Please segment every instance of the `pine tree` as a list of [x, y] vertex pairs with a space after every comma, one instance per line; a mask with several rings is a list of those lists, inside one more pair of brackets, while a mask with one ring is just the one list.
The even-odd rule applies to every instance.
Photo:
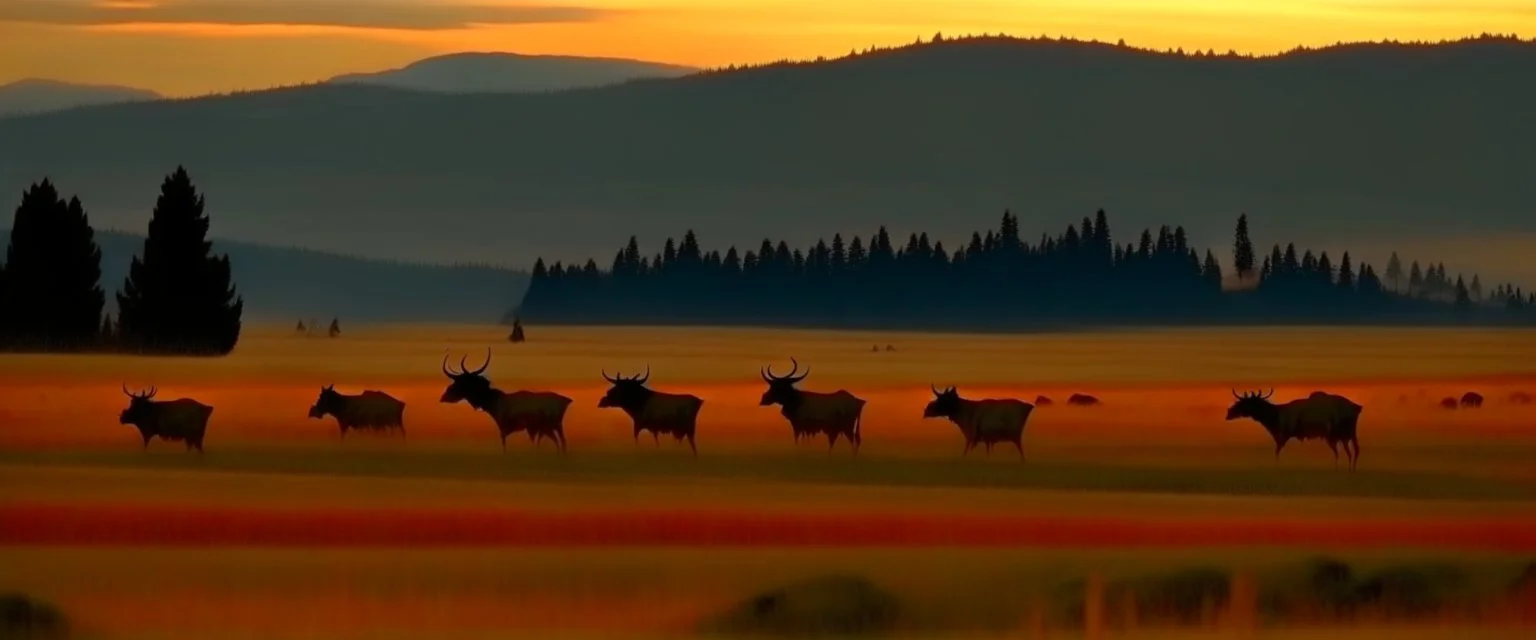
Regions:
[[96, 345], [106, 296], [99, 284], [101, 255], [86, 213], [77, 197], [65, 202], [48, 179], [27, 189], [16, 211], [7, 255], [4, 300], [0, 300], [0, 337], [13, 346], [30, 349], [75, 349]]
[[1417, 261], [1413, 261], [1410, 268], [1408, 283], [1409, 295], [1416, 296], [1423, 296], [1424, 276], [1419, 264]]
[[1251, 278], [1253, 274], [1255, 259], [1254, 249], [1249, 234], [1249, 227], [1246, 214], [1241, 214], [1238, 220], [1235, 232], [1234, 249], [1234, 267], [1239, 280], [1246, 280]]
[[[211, 256], [212, 243], [206, 240], [210, 220], [204, 213], [205, 203], [185, 169], [180, 167], [163, 182], [149, 225], [142, 255], [134, 258], [122, 289], [117, 295], [119, 314], [118, 340], [128, 347], [150, 352], [222, 355], [232, 351], [240, 335], [243, 301], [232, 284], [228, 256]], [[558, 264], [553, 273], [560, 275]]]
[[1211, 251], [1207, 250], [1201, 270], [1201, 274], [1206, 282], [1218, 290], [1221, 288], [1223, 275], [1219, 264]]
[[1341, 258], [1338, 270], [1337, 282], [1337, 286], [1341, 291], [1348, 292], [1353, 292], [1355, 288], [1355, 275], [1351, 261], [1350, 254], [1346, 251]]
[[1392, 284], [1394, 292], [1400, 292], [1400, 282], [1403, 276], [1403, 272], [1401, 263], [1397, 253], [1394, 251], [1390, 256], [1385, 275]]
[[1469, 287], [1469, 295], [1473, 302], [1481, 302], [1483, 298], [1483, 288], [1478, 275], [1474, 274], [1472, 281]]
[[1461, 276], [1459, 275], [1454, 284], [1455, 306], [1459, 309], [1465, 309], [1471, 307], [1471, 301], [1467, 287]]

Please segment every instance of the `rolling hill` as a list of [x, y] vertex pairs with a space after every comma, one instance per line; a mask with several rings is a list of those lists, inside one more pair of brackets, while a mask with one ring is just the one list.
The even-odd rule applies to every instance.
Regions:
[[371, 73], [355, 73], [338, 76], [327, 81], [332, 84], [361, 84], [413, 90], [452, 93], [539, 92], [595, 87], [646, 78], [672, 78], [698, 72], [697, 68], [625, 59], [482, 52], [466, 52], [427, 58], [401, 68]]
[[1387, 250], [1414, 243], [1464, 252], [1414, 256], [1457, 263], [1493, 278], [1536, 277], [1531, 261], [1492, 257], [1490, 247], [1536, 242], [1536, 125], [1536, 44], [1497, 37], [1433, 45], [1383, 44], [1348, 45], [1260, 58], [1162, 53], [1088, 42], [978, 38], [923, 44], [816, 62], [781, 64], [543, 94], [445, 95], [367, 86], [323, 85], [181, 101], [118, 105], [0, 121], [0, 188], [13, 193], [45, 175], [84, 201], [105, 226], [139, 224], [162, 176], [184, 163], [209, 197], [209, 210], [228, 237], [410, 259], [531, 263], [533, 256], [606, 261], [630, 234], [639, 234], [646, 253], [690, 227], [708, 244], [755, 244], [767, 235], [799, 244], [836, 233], [867, 235], [883, 223], [899, 236], [921, 229], [949, 243], [995, 221], [1005, 206], [1022, 215], [1025, 234], [1052, 233], [1104, 206], [1125, 241], [1146, 225], [1183, 224], [1195, 245], [1227, 246], [1236, 214], [1249, 213], [1256, 244], [1293, 240], [1383, 261]]
[[[527, 274], [504, 269], [476, 266], [446, 266], [365, 259], [301, 249], [216, 239], [212, 250], [229, 255], [237, 291], [244, 297], [246, 320], [288, 322], [339, 317], [344, 328], [352, 322], [443, 322], [498, 323], [507, 309], [517, 305], [527, 287]], [[144, 236], [97, 229], [95, 238], [102, 251], [102, 286], [107, 292], [108, 310], [115, 314], [115, 292], [121, 288], [133, 257], [142, 253]], [[0, 238], [10, 238], [9, 229], [0, 230]]]
[[49, 112], [78, 107], [162, 99], [159, 94], [152, 91], [120, 86], [75, 84], [45, 79], [25, 79], [0, 86], [0, 118]]

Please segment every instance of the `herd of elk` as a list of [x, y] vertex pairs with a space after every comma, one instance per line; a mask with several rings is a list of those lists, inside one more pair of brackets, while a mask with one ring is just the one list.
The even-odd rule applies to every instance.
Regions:
[[[1364, 407], [1342, 396], [1319, 391], [1279, 405], [1271, 401], [1274, 391], [1243, 393], [1232, 391], [1235, 402], [1227, 409], [1226, 421], [1248, 418], [1260, 424], [1273, 439], [1275, 460], [1289, 441], [1323, 440], [1337, 459], [1342, 444], [1351, 471], [1359, 460], [1358, 421]], [[523, 431], [536, 446], [544, 439], [553, 440], [561, 456], [568, 451], [563, 421], [573, 399], [554, 392], [521, 390], [509, 392], [495, 388], [485, 374], [492, 360], [489, 347], [484, 364], [470, 371], [463, 356], [455, 372], [445, 354], [440, 369], [450, 382], [439, 399], [444, 404], [467, 403], [473, 410], [488, 413], [498, 430], [504, 452], [508, 435]], [[760, 368], [760, 377], [769, 386], [760, 398], [759, 407], [778, 405], [796, 442], [824, 434], [831, 452], [840, 438], [848, 441], [855, 456], [862, 443], [862, 414], [867, 402], [844, 389], [828, 392], [805, 391], [795, 386], [809, 376], [810, 368], [801, 371], [798, 361], [790, 357], [791, 371], [777, 376], [769, 365]], [[980, 444], [989, 454], [995, 444], [1013, 444], [1024, 461], [1023, 436], [1027, 422], [1035, 407], [1051, 405], [1053, 400], [1040, 394], [1033, 404], [1017, 399], [965, 399], [952, 387], [942, 390], [930, 385], [934, 398], [923, 408], [923, 419], [943, 418], [955, 424], [964, 440], [963, 457]], [[687, 444], [695, 457], [698, 417], [705, 400], [693, 395], [660, 392], [647, 387], [651, 371], [647, 365], [645, 373], [629, 377], [600, 373], [611, 386], [598, 402], [596, 407], [621, 409], [631, 420], [636, 444], [642, 431], [650, 431], [657, 446], [663, 434]], [[123, 385], [131, 404], [120, 414], [120, 423], [138, 428], [145, 450], [153, 438], [184, 442], [188, 450], [202, 451], [212, 407], [188, 398], [156, 402], [154, 387], [136, 394]], [[335, 417], [343, 440], [348, 429], [405, 433], [404, 402], [382, 391], [366, 390], [357, 395], [345, 395], [326, 384], [309, 410], [309, 418]], [[1479, 408], [1485, 397], [1469, 391], [1460, 398], [1446, 397], [1440, 403], [1447, 408]], [[1068, 406], [1089, 407], [1103, 405], [1095, 396], [1074, 393], [1065, 401]], [[1518, 391], [1508, 395], [1509, 404], [1532, 405], [1532, 394]]]

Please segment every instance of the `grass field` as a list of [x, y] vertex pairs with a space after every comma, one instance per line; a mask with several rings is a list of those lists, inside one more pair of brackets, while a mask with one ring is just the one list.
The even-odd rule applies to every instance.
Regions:
[[[1111, 332], [998, 337], [699, 329], [531, 329], [529, 344], [507, 345], [500, 327], [356, 327], [339, 340], [298, 338], [281, 329], [253, 328], [226, 359], [0, 356], [0, 568], [0, 587], [55, 601], [88, 634], [104, 637], [369, 637], [486, 637], [514, 630], [645, 637], [690, 634], [702, 617], [781, 582], [833, 573], [864, 575], [915, 603], [921, 617], [994, 633], [1020, 631], [1028, 593], [1094, 571], [1114, 575], [1210, 564], [1253, 572], [1326, 553], [1364, 563], [1433, 559], [1469, 563], [1500, 577], [1536, 554], [1536, 408], [1506, 401], [1513, 391], [1536, 392], [1536, 333], [1506, 331], [1287, 329]], [[437, 370], [446, 350], [477, 365], [489, 344], [495, 354], [487, 374], [501, 387], [557, 390], [575, 399], [566, 421], [570, 455], [514, 437], [503, 454], [487, 416], [437, 401], [447, 381]], [[1320, 443], [1291, 444], [1276, 461], [1268, 435], [1254, 422], [1223, 420], [1232, 389], [1275, 388], [1278, 401], [1326, 388], [1363, 403], [1360, 470], [1350, 474]], [[976, 397], [1095, 394], [1102, 408], [1037, 408], [1025, 437], [1026, 462], [1010, 449], [960, 457], [961, 439], [953, 425], [920, 418], [930, 382]], [[848, 389], [868, 400], [861, 453], [813, 442], [795, 446], [776, 409], [759, 407], [761, 365], [786, 372], [790, 355], [812, 369], [804, 389]], [[674, 442], [631, 441], [627, 417], [595, 406], [605, 387], [598, 371], [638, 373], [650, 366], [654, 388], [704, 397], [697, 459]], [[141, 452], [136, 431], [117, 422], [123, 386], [160, 388], [158, 399], [193, 397], [216, 407], [203, 457], [159, 440]], [[334, 423], [305, 418], [321, 384], [343, 391], [384, 390], [407, 402], [408, 436], [338, 435]], [[1376, 628], [1267, 630], [1252, 637], [1443, 637]], [[1483, 409], [1446, 411], [1435, 403], [1473, 389], [1489, 399]], [[1500, 629], [1479, 627], [1476, 637], [1499, 637]]]

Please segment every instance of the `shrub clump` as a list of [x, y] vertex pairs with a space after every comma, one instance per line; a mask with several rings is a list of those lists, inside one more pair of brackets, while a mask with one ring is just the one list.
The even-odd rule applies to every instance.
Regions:
[[1367, 611], [1399, 619], [1409, 619], [1435, 615], [1458, 603], [1466, 595], [1468, 582], [1464, 573], [1456, 567], [1435, 564], [1390, 566], [1362, 576], [1355, 573], [1349, 565], [1330, 557], [1311, 561], [1300, 584], [1270, 586], [1260, 598], [1266, 613], [1276, 617], [1317, 616], [1329, 619], [1351, 618]]
[[[1209, 615], [1227, 606], [1230, 599], [1232, 581], [1230, 573], [1217, 568], [1193, 568], [1181, 571], [1107, 582], [1104, 588], [1104, 621], [1106, 625], [1119, 628], [1146, 625], [1198, 625]], [[1085, 597], [1086, 581], [1074, 580], [1061, 585], [1053, 592], [1047, 612], [1047, 623], [1066, 628], [1081, 628], [1086, 611]]]
[[0, 594], [0, 639], [24, 639], [35, 640], [64, 638], [68, 636], [68, 626], [64, 615], [55, 607], [48, 603], [15, 593]]
[[901, 614], [901, 605], [896, 597], [863, 577], [830, 576], [805, 581], [769, 590], [751, 597], [705, 625], [707, 631], [722, 633], [776, 635], [799, 637], [875, 634], [894, 630]]

